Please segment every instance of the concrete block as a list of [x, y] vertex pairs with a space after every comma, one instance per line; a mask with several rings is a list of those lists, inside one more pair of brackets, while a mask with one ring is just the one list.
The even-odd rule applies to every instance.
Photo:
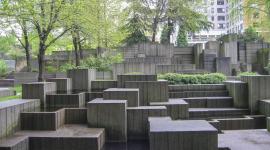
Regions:
[[231, 70], [232, 72], [231, 65], [231, 58], [229, 57], [217, 57], [216, 60], [216, 72], [224, 74], [228, 76], [231, 76], [232, 75]]
[[169, 121], [165, 120], [161, 121], [156, 121], [150, 120], [149, 125], [150, 123], [150, 129], [149, 134], [150, 140], [150, 150], [191, 150], [217, 150], [218, 148], [218, 132], [216, 128], [215, 128], [206, 121], [202, 120], [175, 121]]
[[85, 93], [81, 92], [82, 93], [75, 93], [57, 94], [47, 94], [46, 99], [46, 108], [51, 109], [69, 108], [75, 108], [84, 107], [85, 105]]
[[249, 103], [248, 100], [248, 84], [244, 82], [240, 81], [225, 81], [224, 84], [225, 84], [227, 89], [229, 92], [229, 97], [230, 95], [233, 99], [233, 101], [234, 107], [241, 108], [248, 108]]
[[73, 70], [68, 70], [67, 75], [67, 77], [72, 79], [72, 89], [75, 91], [82, 91], [86, 92], [91, 90], [91, 81], [95, 80], [96, 78], [96, 70], [92, 69], [71, 69]]
[[139, 102], [140, 106], [146, 106], [150, 104], [150, 102], [167, 102], [169, 97], [168, 94], [168, 82], [166, 81], [126, 81], [125, 83], [125, 87], [128, 88], [138, 88], [139, 90], [139, 98], [140, 96]]
[[48, 81], [46, 82], [55, 82], [56, 84], [56, 86], [57, 92], [65, 92], [72, 91], [72, 80], [69, 78], [51, 78], [46, 80]]
[[115, 80], [94, 80], [93, 82], [92, 80], [91, 87], [91, 92], [102, 92], [107, 89], [112, 88], [117, 88], [117, 81]]
[[85, 100], [86, 104], [90, 101], [91, 101], [97, 98], [103, 98], [103, 92], [85, 92]]
[[122, 88], [109, 88], [111, 89], [104, 90], [103, 96], [104, 100], [127, 100], [127, 106], [130, 107], [138, 107], [139, 105], [139, 89]]
[[158, 117], [167, 116], [167, 110], [165, 106], [142, 106], [138, 107], [133, 107], [127, 108], [128, 120], [127, 122], [128, 126], [128, 139], [131, 140], [143, 140], [148, 139], [148, 133], [149, 129], [148, 124], [148, 117]]
[[5, 138], [0, 140], [0, 150], [29, 150], [29, 141], [28, 137], [24, 136], [10, 136], [12, 137]]
[[49, 93], [56, 92], [56, 83], [52, 82], [32, 82], [34, 83], [30, 83], [22, 84], [22, 98], [25, 99], [40, 99], [41, 105], [41, 107], [46, 107], [46, 95]]
[[270, 99], [268, 100], [260, 100], [259, 103], [259, 110], [260, 114], [267, 116], [265, 117], [270, 117]]
[[252, 114], [255, 114], [259, 112], [259, 100], [267, 99], [270, 98], [270, 92], [267, 90], [270, 89], [270, 76], [268, 75], [258, 75], [256, 76], [242, 76], [241, 79], [243, 81], [247, 83], [248, 83], [248, 94], [249, 108]]
[[183, 100], [181, 99], [169, 99], [169, 101], [167, 102], [154, 102], [150, 103], [150, 106], [166, 106], [167, 110], [167, 114], [174, 120], [183, 119], [187, 119], [189, 118], [189, 114], [188, 110], [189, 108], [189, 104]]
[[66, 108], [65, 111], [65, 124], [86, 124], [87, 122], [87, 109], [85, 108]]
[[106, 141], [113, 142], [126, 142], [127, 140], [127, 111], [126, 109], [127, 105], [127, 101], [125, 100], [110, 100], [96, 99], [87, 103], [87, 119], [89, 127], [101, 128], [105, 128], [106, 134]]
[[267, 129], [269, 133], [270, 131], [270, 117], [268, 117], [267, 120]]

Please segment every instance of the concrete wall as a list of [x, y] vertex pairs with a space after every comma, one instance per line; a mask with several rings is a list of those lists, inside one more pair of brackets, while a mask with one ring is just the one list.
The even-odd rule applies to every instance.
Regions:
[[248, 99], [248, 84], [244, 82], [240, 81], [227, 81], [223, 83], [225, 84], [227, 89], [229, 92], [229, 97], [230, 95], [233, 99], [233, 101], [234, 107], [239, 108], [248, 108], [249, 104]]
[[76, 91], [90, 91], [91, 89], [91, 82], [92, 80], [96, 80], [96, 70], [92, 69], [74, 69], [72, 70], [68, 70], [67, 74], [68, 78], [71, 78], [72, 80], [72, 89]]
[[221, 73], [227, 76], [231, 76], [232, 72], [231, 74], [232, 71], [231, 66], [231, 58], [229, 57], [217, 57], [216, 60], [216, 72]]

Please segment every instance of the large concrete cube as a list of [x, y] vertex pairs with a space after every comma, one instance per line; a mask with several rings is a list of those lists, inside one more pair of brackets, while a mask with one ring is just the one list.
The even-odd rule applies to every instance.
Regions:
[[67, 77], [72, 79], [72, 87], [74, 91], [90, 91], [91, 89], [91, 81], [96, 79], [96, 70], [92, 69], [71, 69], [73, 70], [68, 70], [67, 75]]
[[127, 101], [125, 100], [110, 100], [96, 99], [92, 101], [90, 101], [87, 105], [87, 119], [89, 127], [100, 128], [105, 128], [106, 136], [106, 141], [113, 142], [126, 142], [127, 140], [127, 113], [126, 109], [127, 105]]
[[58, 92], [63, 92], [72, 91], [72, 80], [69, 78], [51, 78], [46, 80], [48, 81], [46, 82], [55, 82], [56, 84], [57, 93]]
[[128, 139], [131, 140], [143, 140], [148, 139], [148, 129], [149, 131], [148, 124], [148, 117], [154, 117], [167, 116], [167, 110], [165, 106], [142, 106], [138, 107], [131, 107], [127, 108], [128, 120], [127, 122], [128, 126]]
[[52, 82], [32, 82], [34, 83], [30, 83], [22, 84], [22, 98], [25, 99], [40, 99], [41, 105], [41, 107], [46, 107], [46, 94], [54, 92], [56, 92], [56, 83]]
[[140, 106], [147, 106], [152, 102], [167, 102], [169, 97], [168, 92], [168, 82], [166, 81], [126, 81], [125, 83], [125, 87], [128, 88], [138, 88], [139, 90], [139, 98], [140, 96], [139, 102]]
[[46, 97], [46, 108], [52, 109], [67, 108], [75, 108], [84, 107], [85, 105], [85, 93], [81, 92], [79, 93], [75, 93], [57, 94], [48, 94]]
[[169, 101], [167, 102], [153, 102], [149, 104], [152, 106], [166, 106], [167, 110], [167, 114], [174, 120], [183, 119], [188, 119], [189, 115], [188, 108], [189, 110], [189, 104], [183, 100], [181, 99], [169, 99]]
[[259, 103], [259, 110], [260, 114], [267, 116], [265, 117], [270, 117], [270, 99], [266, 100], [260, 100]]
[[178, 121], [174, 121], [162, 120], [149, 120], [150, 128], [149, 134], [150, 138], [150, 150], [206, 150], [218, 150], [218, 132], [216, 128], [215, 128], [206, 121], [202, 120], [196, 120]]
[[104, 90], [103, 95], [104, 100], [127, 100], [127, 106], [130, 107], [138, 107], [139, 105], [139, 89], [120, 88], [109, 88], [111, 89]]
[[233, 99], [233, 101], [234, 107], [241, 108], [248, 108], [249, 103], [248, 100], [248, 84], [244, 82], [240, 81], [225, 81], [224, 84], [225, 84], [227, 89], [229, 92], [229, 97], [230, 95]]
[[95, 80], [91, 82], [91, 92], [102, 92], [107, 89], [110, 88], [117, 88], [117, 81], [115, 80]]

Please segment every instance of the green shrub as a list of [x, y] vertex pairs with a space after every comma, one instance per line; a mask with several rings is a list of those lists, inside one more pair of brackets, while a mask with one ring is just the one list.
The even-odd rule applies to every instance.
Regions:
[[67, 63], [65, 64], [60, 66], [60, 72], [66, 72], [66, 71], [71, 69], [75, 69], [77, 67], [73, 64], [71, 63]]
[[5, 61], [4, 60], [0, 60], [0, 77], [5, 77], [8, 73], [8, 67]]
[[171, 84], [219, 84], [226, 80], [226, 76], [222, 74], [218, 73], [200, 74], [191, 75], [187, 74], [186, 74], [168, 73], [166, 74], [164, 74], [158, 75], [158, 79], [163, 79], [168, 81], [170, 85]]
[[250, 76], [259, 75], [255, 72], [242, 72], [237, 75], [239, 76]]

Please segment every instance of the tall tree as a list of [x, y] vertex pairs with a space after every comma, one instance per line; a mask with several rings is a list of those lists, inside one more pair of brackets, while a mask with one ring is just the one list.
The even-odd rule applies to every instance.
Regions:
[[177, 39], [176, 43], [177, 47], [184, 47], [188, 46], [187, 35], [187, 33], [184, 27], [179, 27], [177, 38]]

